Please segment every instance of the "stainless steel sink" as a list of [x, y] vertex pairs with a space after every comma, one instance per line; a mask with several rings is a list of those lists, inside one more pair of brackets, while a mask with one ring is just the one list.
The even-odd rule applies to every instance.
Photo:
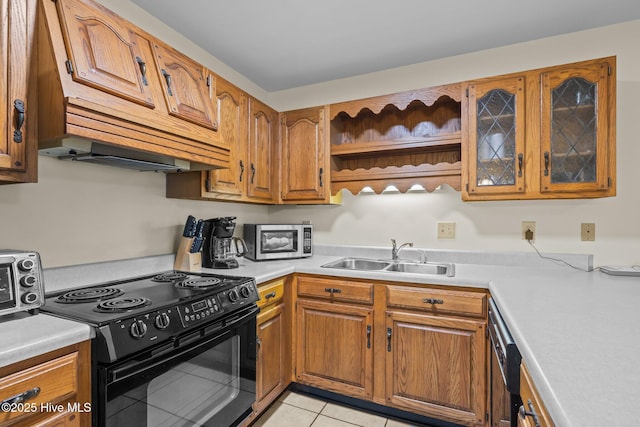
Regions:
[[322, 265], [323, 268], [332, 268], [353, 270], [376, 271], [394, 273], [409, 273], [427, 275], [445, 275], [449, 277], [453, 277], [455, 273], [454, 264], [442, 263], [422, 263], [407, 261], [391, 261], [365, 258], [347, 257]]
[[334, 268], [356, 270], [381, 270], [390, 265], [392, 263], [389, 261], [379, 260], [359, 258], [353, 258], [343, 258], [338, 260], [321, 266], [323, 267], [330, 268]]
[[433, 274], [440, 275], [447, 274], [448, 270], [453, 265], [449, 264], [421, 263], [399, 262], [390, 265], [385, 270], [390, 271], [421, 274]]

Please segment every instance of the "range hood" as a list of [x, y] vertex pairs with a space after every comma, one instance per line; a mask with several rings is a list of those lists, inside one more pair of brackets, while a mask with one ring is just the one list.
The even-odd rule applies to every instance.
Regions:
[[68, 160], [119, 167], [141, 171], [170, 172], [178, 172], [205, 169], [207, 165], [202, 165], [164, 155], [134, 150], [80, 138], [65, 138], [48, 147], [42, 148], [44, 144], [40, 144], [39, 154], [56, 157], [62, 160]]
[[[229, 145], [218, 130], [217, 104], [214, 75], [203, 67], [93, 1], [58, 0], [54, 1], [39, 1], [37, 69], [38, 75], [38, 153], [63, 159], [149, 171], [194, 171], [228, 168], [231, 154]], [[160, 74], [170, 68], [172, 77]], [[191, 70], [196, 70], [196, 78], [192, 77]]]

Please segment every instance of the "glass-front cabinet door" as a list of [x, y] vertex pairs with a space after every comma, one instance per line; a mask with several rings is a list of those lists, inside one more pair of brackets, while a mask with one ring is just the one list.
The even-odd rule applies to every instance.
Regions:
[[607, 82], [609, 74], [609, 64], [602, 62], [593, 62], [582, 66], [555, 70], [541, 74], [541, 170], [541, 192], [584, 191], [604, 191], [608, 189], [609, 172], [607, 166], [608, 133], [607, 112], [608, 105]]
[[524, 75], [510, 78], [469, 85], [469, 169], [468, 190], [469, 194], [495, 194], [524, 192], [525, 118], [525, 80]]

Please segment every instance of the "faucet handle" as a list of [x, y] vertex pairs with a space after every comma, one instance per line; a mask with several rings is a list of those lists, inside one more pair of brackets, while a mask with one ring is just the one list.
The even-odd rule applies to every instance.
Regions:
[[395, 248], [396, 246], [396, 240], [392, 238], [391, 240], [392, 246], [393, 247]]

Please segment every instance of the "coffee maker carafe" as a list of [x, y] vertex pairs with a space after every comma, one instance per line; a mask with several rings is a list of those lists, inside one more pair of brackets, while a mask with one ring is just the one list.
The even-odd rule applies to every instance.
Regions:
[[236, 258], [241, 257], [247, 252], [246, 246], [243, 240], [232, 236], [236, 225], [234, 221], [237, 217], [222, 217], [204, 220], [203, 229], [204, 241], [202, 255], [202, 266], [206, 268], [214, 268], [227, 269], [238, 268], [239, 264]]

